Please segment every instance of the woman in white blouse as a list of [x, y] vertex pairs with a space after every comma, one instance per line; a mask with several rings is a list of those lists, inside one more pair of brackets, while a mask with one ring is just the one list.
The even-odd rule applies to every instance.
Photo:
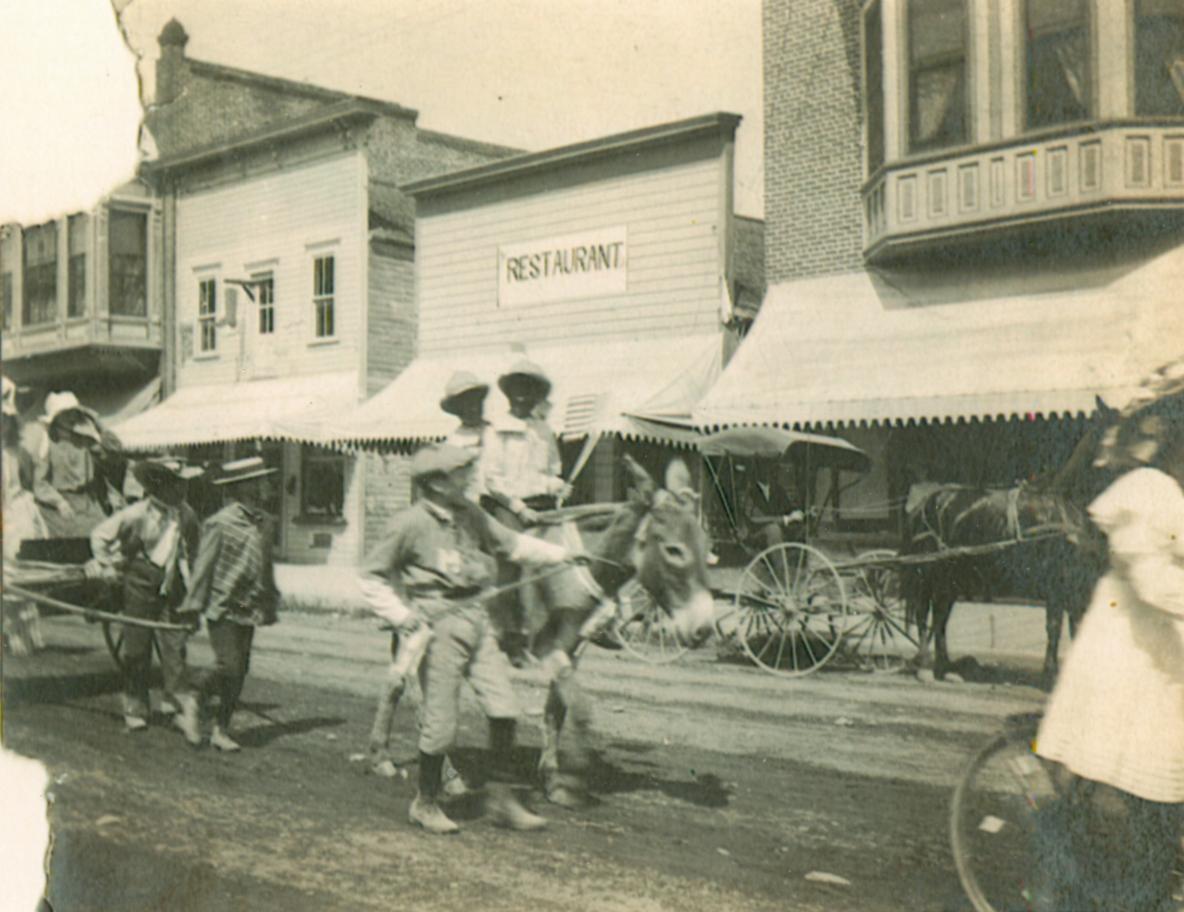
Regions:
[[1090, 505], [1090, 517], [1109, 538], [1110, 569], [1100, 581], [1049, 702], [1036, 742], [1036, 753], [1063, 766], [1076, 777], [1072, 792], [1077, 813], [1083, 813], [1072, 828], [1073, 855], [1084, 847], [1092, 857], [1077, 870], [1080, 877], [1098, 876], [1090, 891], [1097, 908], [1160, 911], [1170, 899], [1171, 869], [1178, 842], [1184, 791], [1184, 428], [1184, 416], [1156, 414], [1132, 418], [1122, 430], [1117, 454], [1110, 454], [1110, 461], [1132, 467]]

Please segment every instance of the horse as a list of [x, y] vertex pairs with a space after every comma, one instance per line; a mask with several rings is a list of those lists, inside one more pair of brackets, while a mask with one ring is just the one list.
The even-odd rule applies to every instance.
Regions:
[[573, 566], [539, 580], [541, 598], [526, 600], [530, 652], [538, 659], [549, 684], [543, 719], [543, 744], [538, 767], [544, 794], [550, 802], [569, 807], [582, 805], [578, 776], [560, 774], [559, 744], [566, 721], [576, 730], [571, 757], [577, 767], [586, 766], [590, 757], [591, 709], [575, 673], [581, 649], [608, 604], [615, 610], [615, 596], [634, 577], [662, 609], [671, 634], [692, 645], [706, 638], [714, 626], [714, 603], [707, 576], [707, 541], [699, 522], [687, 468], [679, 459], [669, 464], [662, 489], [637, 462], [626, 456], [623, 461], [630, 481], [627, 501], [607, 506], [598, 521], [594, 513], [569, 521], [544, 526], [538, 531], [545, 539], [581, 549], [593, 557], [587, 569]]
[[[933, 674], [942, 680], [950, 667], [945, 630], [955, 601], [962, 599], [990, 599], [996, 593], [1045, 603], [1046, 647], [1042, 669], [1042, 685], [1047, 688], [1056, 680], [1062, 623], [1066, 613], [1074, 636], [1093, 588], [1107, 566], [1104, 537], [1091, 523], [1084, 505], [1105, 485], [1101, 474], [1090, 471], [1099, 439], [1118, 414], [1099, 401], [1100, 420], [1081, 438], [1065, 466], [1057, 473], [1009, 488], [982, 488], [950, 484], [918, 485], [910, 488], [901, 556], [921, 558], [901, 566], [901, 589], [910, 621], [918, 626], [920, 646], [914, 663], [927, 665], [930, 636], [934, 644]], [[975, 549], [959, 555], [962, 548]]]

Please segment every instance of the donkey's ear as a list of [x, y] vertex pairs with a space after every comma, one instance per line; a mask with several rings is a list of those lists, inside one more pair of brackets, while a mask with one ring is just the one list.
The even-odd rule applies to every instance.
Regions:
[[1116, 418], [1119, 414], [1118, 410], [1111, 407], [1104, 401], [1100, 395], [1095, 395], [1095, 403], [1098, 414], [1104, 419], [1109, 420]]
[[690, 472], [685, 462], [680, 458], [675, 458], [666, 466], [664, 485], [665, 489], [681, 497], [692, 491], [692, 481]]
[[656, 484], [648, 472], [629, 455], [625, 454], [622, 458], [628, 477], [627, 486], [630, 499], [637, 499], [647, 504], [651, 502], [656, 489]]

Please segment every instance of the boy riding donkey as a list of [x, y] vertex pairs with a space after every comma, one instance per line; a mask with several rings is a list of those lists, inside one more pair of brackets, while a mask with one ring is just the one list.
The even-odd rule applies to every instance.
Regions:
[[477, 452], [444, 444], [421, 449], [412, 460], [411, 474], [423, 497], [397, 515], [387, 538], [366, 560], [361, 569], [362, 589], [372, 609], [407, 637], [426, 626], [430, 627], [430, 640], [420, 674], [424, 689], [419, 740], [419, 791], [409, 810], [410, 821], [435, 834], [455, 833], [459, 828], [439, 807], [445, 754], [455, 742], [459, 711], [459, 687], [467, 677], [489, 722], [492, 778], [488, 793], [488, 808], [496, 823], [519, 831], [543, 828], [545, 819], [525, 810], [506, 783], [519, 711], [511, 683], [509, 662], [498, 646], [483, 596], [496, 579], [498, 557], [523, 565], [548, 566], [584, 559], [566, 548], [513, 532], [477, 508], [468, 497]]

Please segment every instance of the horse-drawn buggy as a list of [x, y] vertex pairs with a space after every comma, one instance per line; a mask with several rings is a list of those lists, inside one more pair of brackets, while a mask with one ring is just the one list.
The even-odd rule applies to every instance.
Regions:
[[[895, 527], [876, 538], [844, 534], [833, 520], [842, 494], [872, 468], [865, 452], [842, 438], [774, 428], [736, 428], [701, 437], [696, 446], [702, 459], [701, 512], [718, 560], [711, 571], [717, 599], [725, 604], [716, 631], [764, 671], [787, 677], [804, 676], [834, 661], [873, 671], [894, 671], [913, 661], [927, 662], [931, 638], [935, 646], [935, 673], [942, 676], [949, 665], [944, 629], [957, 599], [989, 600], [1000, 595], [1045, 605], [1047, 621], [1046, 680], [1054, 676], [1063, 616], [1077, 621], [1095, 575], [1097, 552], [1071, 481], [1096, 443], [1104, 423], [1100, 420], [1078, 445], [1076, 455], [1060, 473], [1001, 489], [942, 483], [914, 485], [903, 504], [903, 534]], [[624, 644], [652, 662], [677, 658], [687, 647], [666, 638], [652, 611], [625, 611]]]

